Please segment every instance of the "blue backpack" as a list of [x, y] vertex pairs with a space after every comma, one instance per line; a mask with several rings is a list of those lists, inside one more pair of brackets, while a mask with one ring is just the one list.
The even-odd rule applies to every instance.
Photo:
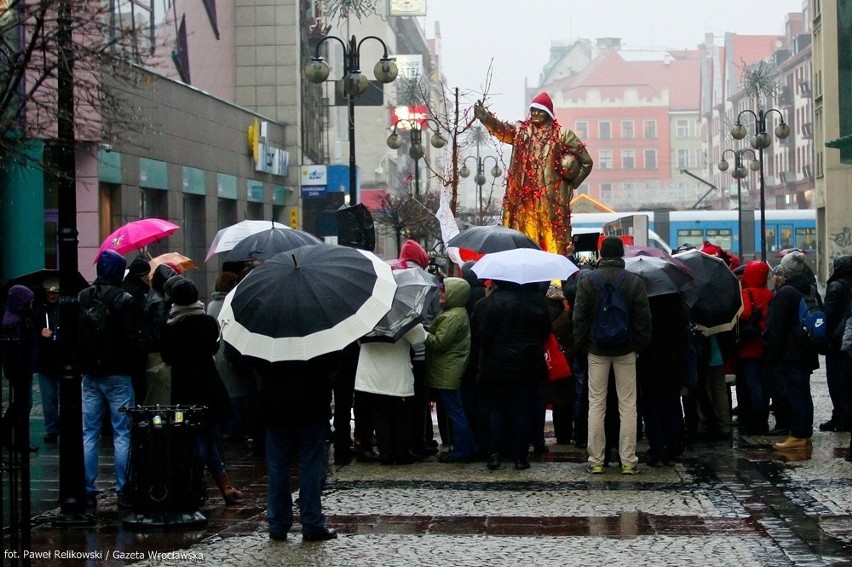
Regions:
[[611, 284], [605, 282], [593, 272], [589, 272], [589, 276], [602, 289], [603, 293], [598, 303], [592, 331], [592, 337], [595, 344], [600, 347], [606, 349], [627, 347], [631, 344], [631, 333], [630, 308], [627, 300], [618, 289], [628, 274], [627, 270], [622, 272]]
[[801, 297], [799, 305], [799, 323], [796, 334], [804, 346], [819, 354], [827, 354], [831, 335], [828, 328], [822, 302], [815, 286], [811, 286], [808, 294]]

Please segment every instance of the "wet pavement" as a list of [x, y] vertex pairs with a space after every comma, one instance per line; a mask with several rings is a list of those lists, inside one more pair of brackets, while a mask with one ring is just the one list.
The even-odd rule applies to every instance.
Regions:
[[[265, 526], [266, 464], [241, 443], [226, 442], [228, 476], [247, 496], [240, 505], [227, 508], [212, 481], [208, 482], [208, 499], [201, 511], [208, 518], [205, 528], [131, 531], [121, 525], [129, 513], [116, 507], [107, 445], [102, 448], [101, 496], [93, 526], [56, 528], [51, 522], [58, 517], [58, 447], [43, 445], [33, 460], [33, 551], [44, 554], [33, 565], [432, 565], [569, 565], [592, 564], [621, 565], [852, 565], [852, 463], [845, 461], [850, 434], [815, 432], [812, 451], [781, 454], [770, 447], [779, 437], [739, 437], [732, 441], [694, 444], [674, 467], [651, 468], [641, 464], [638, 476], [623, 476], [612, 466], [602, 475], [587, 474], [584, 450], [548, 441], [549, 454], [531, 456], [532, 468], [519, 472], [508, 466], [489, 472], [484, 463], [442, 464], [435, 459], [407, 466], [382, 466], [377, 463], [331, 464], [323, 503], [329, 526], [338, 529], [340, 538], [322, 543], [302, 543], [297, 524], [286, 542], [269, 541]], [[827, 420], [831, 409], [823, 371], [817, 371], [812, 378], [817, 424]], [[40, 407], [33, 411], [33, 439], [41, 440]], [[639, 442], [640, 458], [647, 444]]]

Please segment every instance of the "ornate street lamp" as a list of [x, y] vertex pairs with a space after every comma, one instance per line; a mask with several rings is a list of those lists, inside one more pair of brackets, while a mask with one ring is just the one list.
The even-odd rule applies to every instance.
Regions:
[[495, 156], [488, 156], [481, 158], [479, 154], [479, 147], [477, 144], [477, 156], [467, 156], [463, 161], [458, 173], [462, 178], [466, 178], [470, 175], [470, 171], [466, 164], [469, 159], [476, 159], [476, 175], [473, 180], [477, 186], [477, 196], [480, 219], [483, 211], [482, 192], [482, 188], [486, 181], [484, 173], [484, 168], [485, 162], [489, 159], [493, 160], [494, 164], [490, 171], [491, 177], [496, 178], [502, 176], [502, 170], [499, 166], [499, 162]]
[[375, 36], [367, 36], [359, 42], [353, 34], [347, 43], [339, 37], [333, 36], [326, 36], [320, 39], [316, 46], [315, 55], [307, 65], [305, 69], [306, 78], [311, 82], [317, 84], [326, 81], [330, 73], [330, 66], [320, 54], [320, 46], [329, 39], [335, 40], [342, 45], [344, 57], [344, 75], [342, 79], [343, 94], [348, 100], [348, 137], [350, 153], [349, 160], [349, 205], [354, 206], [357, 202], [357, 187], [355, 143], [355, 98], [367, 90], [369, 83], [368, 79], [360, 71], [360, 49], [365, 40], [372, 39], [377, 41], [382, 45], [384, 52], [382, 57], [374, 67], [374, 75], [377, 81], [387, 84], [394, 81], [398, 74], [398, 69], [394, 60], [388, 56], [388, 50], [386, 44], [379, 38]]
[[728, 149], [722, 152], [722, 158], [717, 166], [720, 171], [724, 172], [728, 170], [730, 164], [723, 158], [726, 154], [730, 153], [734, 155], [735, 165], [731, 174], [737, 181], [737, 189], [738, 231], [738, 254], [741, 261], [744, 260], [743, 255], [743, 221], [741, 180], [746, 177], [748, 173], [746, 169], [743, 165], [743, 154], [747, 153], [751, 153], [751, 160], [748, 167], [753, 171], [757, 171], [761, 169], [761, 162], [757, 160], [754, 151], [748, 148], [736, 150]]
[[435, 132], [430, 138], [430, 145], [438, 150], [446, 145], [447, 141], [440, 131], [440, 126], [436, 120], [431, 118], [426, 118], [421, 120], [405, 119], [400, 119], [394, 124], [392, 133], [388, 137], [386, 142], [388, 147], [395, 150], [400, 148], [402, 144], [402, 137], [399, 135], [398, 130], [400, 123], [407, 125], [410, 133], [410, 146], [408, 152], [410, 157], [414, 160], [415, 168], [415, 196], [419, 197], [420, 191], [419, 168], [419, 160], [426, 154], [422, 145], [422, 128], [424, 124], [433, 123]]
[[765, 187], [763, 150], [771, 145], [772, 139], [766, 129], [766, 117], [773, 112], [777, 113], [780, 119], [780, 123], [774, 129], [775, 136], [782, 140], [790, 135], [790, 127], [785, 123], [783, 115], [780, 110], [773, 108], [765, 111], [761, 109], [756, 113], [749, 109], [744, 109], [738, 114], [736, 123], [731, 129], [731, 134], [734, 139], [741, 140], [747, 135], [747, 130], [741, 121], [743, 114], [751, 114], [755, 121], [755, 134], [750, 141], [752, 147], [758, 150], [760, 192], [761, 260], [766, 262], [766, 230], [765, 207]]

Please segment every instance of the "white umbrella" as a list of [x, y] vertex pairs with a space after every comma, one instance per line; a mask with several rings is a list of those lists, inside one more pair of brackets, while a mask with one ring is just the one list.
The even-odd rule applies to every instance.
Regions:
[[209, 260], [213, 255], [218, 253], [232, 250], [240, 241], [249, 236], [268, 229], [275, 228], [289, 229], [290, 227], [274, 221], [256, 220], [245, 220], [238, 223], [219, 230], [213, 240], [205, 258], [205, 262]]
[[531, 248], [519, 248], [515, 249], [497, 252], [487, 254], [473, 265], [472, 270], [481, 279], [488, 279], [513, 282], [522, 284], [555, 280], [566, 280], [579, 269], [565, 256]]

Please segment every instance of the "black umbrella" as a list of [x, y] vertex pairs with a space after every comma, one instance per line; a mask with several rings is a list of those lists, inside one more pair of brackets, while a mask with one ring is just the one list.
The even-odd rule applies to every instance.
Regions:
[[273, 362], [287, 360], [307, 360], [323, 354], [339, 350], [368, 333], [391, 308], [397, 286], [389, 265], [370, 252], [331, 244], [304, 246], [276, 255], [251, 271], [225, 299], [219, 318], [223, 339], [243, 354]]
[[642, 277], [645, 283], [648, 297], [682, 292], [693, 285], [694, 281], [688, 269], [664, 258], [640, 255], [633, 257], [624, 257], [625, 269]]
[[484, 254], [522, 248], [527, 248], [540, 250], [540, 246], [522, 232], [499, 225], [491, 225], [487, 226], [476, 226], [465, 229], [447, 242], [447, 247], [459, 247], [462, 260], [479, 260]]
[[743, 308], [740, 282], [723, 260], [695, 249], [675, 254], [674, 258], [681, 261], [689, 268], [695, 281], [694, 300], [690, 310], [692, 322], [707, 335], [713, 334], [733, 329]]
[[[21, 285], [30, 288], [38, 294], [47, 280], [54, 280], [58, 282], [60, 278], [60, 271], [55, 269], [42, 269], [29, 273], [8, 280], [2, 289], [2, 297], [0, 297], [0, 303], [5, 303], [6, 297], [10, 288], [15, 285]], [[90, 285], [78, 271], [74, 277], [72, 289], [62, 291], [68, 295], [76, 295], [83, 289]]]
[[295, 229], [272, 228], [248, 236], [235, 245], [233, 249], [229, 251], [225, 257], [223, 262], [243, 262], [255, 260], [267, 260], [279, 253], [295, 249], [301, 246], [319, 244], [323, 242], [308, 232]]

